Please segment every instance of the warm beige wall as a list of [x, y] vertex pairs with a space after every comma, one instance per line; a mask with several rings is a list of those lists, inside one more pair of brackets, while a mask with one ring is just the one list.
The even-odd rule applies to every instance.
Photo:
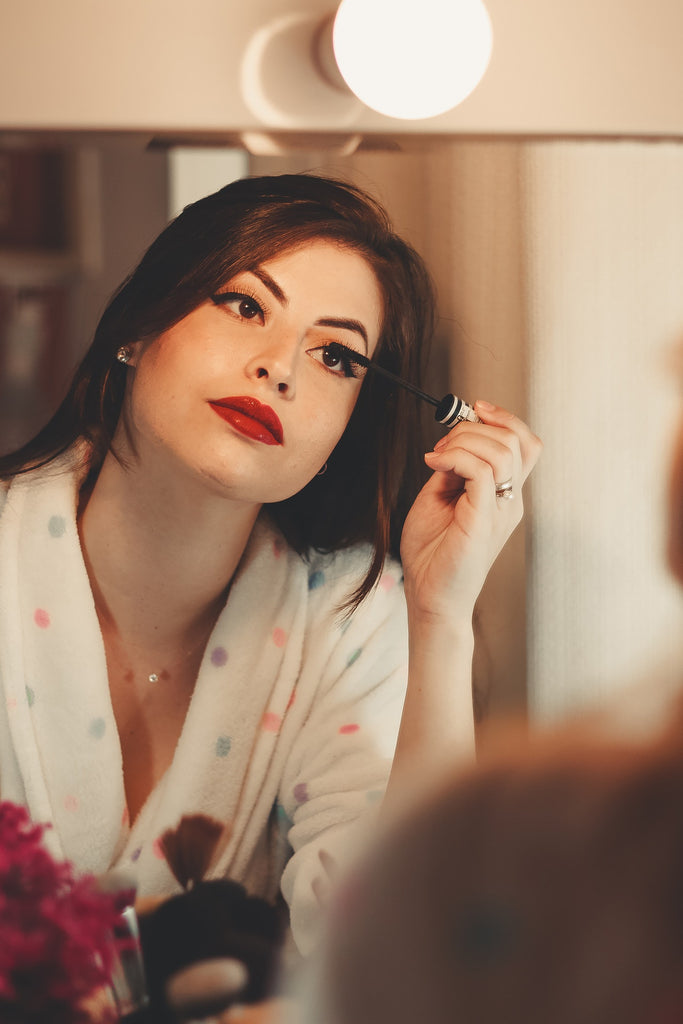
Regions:
[[252, 98], [243, 93], [243, 57], [256, 31], [278, 18], [294, 13], [310, 14], [313, 22], [336, 8], [335, 0], [251, 0], [247, 4], [229, 0], [58, 0], [4, 0], [0, 6], [0, 127], [137, 129], [147, 131], [254, 129], [265, 123], [282, 128], [419, 133], [622, 133], [683, 135], [683, 62], [679, 53], [683, 29], [683, 5], [677, 0], [580, 0], [560, 4], [545, 0], [485, 0], [493, 23], [494, 47], [490, 66], [480, 86], [455, 110], [423, 122], [405, 122], [381, 116], [360, 105], [339, 104], [315, 74], [302, 44], [276, 75], [272, 56], [266, 61], [265, 94], [273, 115], [263, 121]]

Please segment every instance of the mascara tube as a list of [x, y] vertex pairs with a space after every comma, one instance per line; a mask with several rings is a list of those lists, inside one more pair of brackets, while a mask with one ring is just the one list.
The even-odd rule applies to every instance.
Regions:
[[461, 399], [451, 394], [447, 394], [439, 403], [435, 411], [434, 417], [436, 421], [448, 427], [454, 426], [456, 423], [467, 420], [471, 422], [481, 422], [471, 406]]

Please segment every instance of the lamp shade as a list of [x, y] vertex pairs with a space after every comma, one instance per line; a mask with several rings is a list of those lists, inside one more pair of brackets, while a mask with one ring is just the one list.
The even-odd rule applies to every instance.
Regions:
[[385, 115], [405, 119], [421, 119], [441, 114], [457, 105], [471, 93], [481, 79], [488, 65], [492, 48], [492, 28], [490, 19], [482, 0], [341, 0], [333, 26], [333, 44], [336, 62], [349, 88], [369, 107]]

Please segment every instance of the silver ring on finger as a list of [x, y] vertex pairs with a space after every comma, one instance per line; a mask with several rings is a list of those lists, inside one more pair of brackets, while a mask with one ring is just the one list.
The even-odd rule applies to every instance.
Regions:
[[509, 479], [500, 483], [495, 482], [495, 496], [504, 500], [511, 500], [514, 498], [513, 483], [512, 478]]

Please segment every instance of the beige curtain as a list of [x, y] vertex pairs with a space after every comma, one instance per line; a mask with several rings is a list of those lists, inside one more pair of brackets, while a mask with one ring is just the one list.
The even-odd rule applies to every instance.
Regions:
[[531, 713], [545, 721], [582, 707], [607, 704], [615, 694], [641, 682], [653, 689], [683, 680], [681, 598], [664, 565], [665, 527], [665, 488], [672, 435], [682, 380], [672, 369], [672, 349], [683, 339], [683, 146], [669, 143], [539, 143], [528, 147], [524, 160], [530, 416], [547, 447], [534, 479], [531, 557], [529, 561], [529, 684]]

